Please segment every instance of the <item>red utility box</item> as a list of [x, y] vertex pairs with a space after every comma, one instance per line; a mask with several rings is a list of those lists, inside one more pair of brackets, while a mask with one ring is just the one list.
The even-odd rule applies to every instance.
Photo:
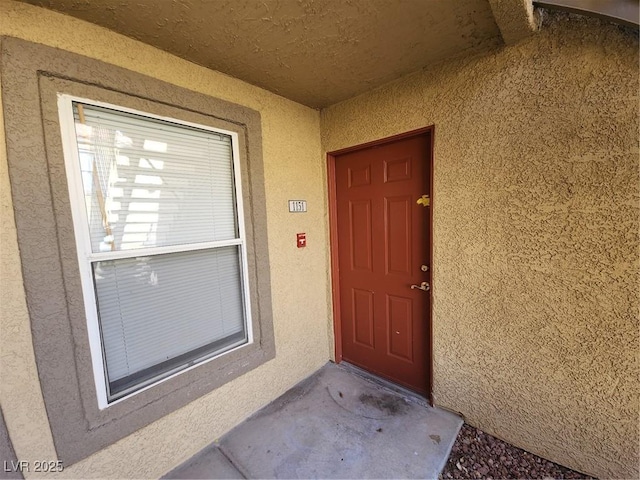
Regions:
[[300, 248], [306, 247], [306, 233], [297, 233], [297, 247]]

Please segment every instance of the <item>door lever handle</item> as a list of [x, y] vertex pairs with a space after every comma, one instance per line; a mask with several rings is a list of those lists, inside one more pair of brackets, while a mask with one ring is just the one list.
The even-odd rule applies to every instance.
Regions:
[[410, 288], [413, 289], [419, 289], [424, 291], [428, 291], [430, 288], [429, 284], [427, 282], [423, 282], [419, 285], [412, 284]]

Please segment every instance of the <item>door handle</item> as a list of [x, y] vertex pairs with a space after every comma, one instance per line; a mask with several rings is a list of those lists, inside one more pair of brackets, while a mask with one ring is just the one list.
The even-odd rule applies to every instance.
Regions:
[[410, 288], [413, 289], [419, 289], [424, 291], [428, 291], [430, 288], [429, 284], [427, 282], [423, 282], [419, 285], [412, 284]]

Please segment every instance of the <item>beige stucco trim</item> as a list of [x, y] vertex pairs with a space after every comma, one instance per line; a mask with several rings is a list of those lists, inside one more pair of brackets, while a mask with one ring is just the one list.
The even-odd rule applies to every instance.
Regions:
[[[75, 19], [24, 4], [3, 0], [0, 4], [0, 34], [59, 48], [103, 61], [180, 86], [257, 110], [261, 114], [267, 217], [271, 271], [272, 299], [277, 358], [66, 469], [61, 478], [157, 478], [194, 454], [262, 406], [317, 369], [329, 359], [327, 317], [329, 310], [326, 294], [327, 235], [324, 223], [325, 203], [319, 129], [319, 112], [225, 75], [205, 69], [133, 40]], [[15, 340], [10, 350], [16, 359], [25, 358], [12, 378], [24, 384], [17, 389], [2, 389], [2, 403], [6, 421], [18, 459], [32, 461], [55, 455], [39, 387], [21, 281], [14, 282], [20, 263], [13, 229], [12, 249], [2, 251], [3, 260], [10, 266], [7, 278], [13, 279], [12, 296], [21, 301], [2, 308], [2, 342], [8, 325]], [[5, 148], [3, 141], [0, 146], [3, 212], [3, 226], [16, 223], [6, 213], [12, 211], [8, 190]], [[300, 198], [308, 200], [309, 213], [292, 218], [287, 211], [287, 199]], [[305, 249], [295, 249], [295, 232], [307, 232], [310, 245]], [[14, 365], [3, 361], [2, 371]]]
[[532, 0], [489, 0], [490, 5], [496, 22], [498, 26], [505, 44], [509, 45], [514, 44], [529, 36], [538, 30], [540, 22], [540, 13], [534, 10]]

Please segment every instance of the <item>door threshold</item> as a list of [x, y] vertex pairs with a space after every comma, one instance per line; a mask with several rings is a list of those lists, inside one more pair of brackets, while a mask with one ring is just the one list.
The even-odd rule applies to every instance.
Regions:
[[405, 397], [407, 400], [425, 407], [434, 407], [425, 396], [383, 378], [379, 376], [352, 364], [343, 359], [340, 363], [336, 363], [337, 366], [342, 368], [349, 372], [377, 385], [392, 391]]

